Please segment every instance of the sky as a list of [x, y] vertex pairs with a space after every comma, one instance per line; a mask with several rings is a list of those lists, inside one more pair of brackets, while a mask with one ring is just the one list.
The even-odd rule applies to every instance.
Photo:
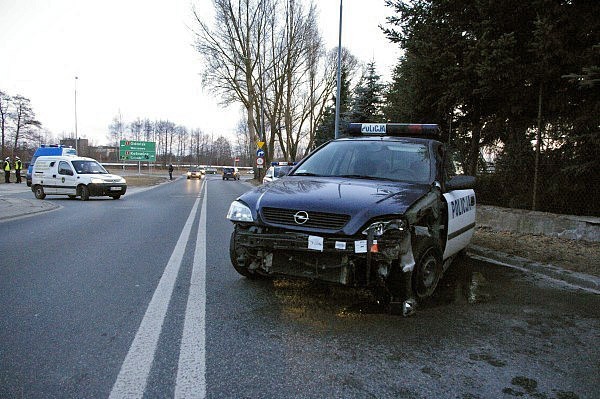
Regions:
[[[207, 134], [231, 136], [242, 116], [238, 105], [223, 107], [213, 93], [201, 87], [201, 58], [193, 47], [193, 23], [191, 10], [194, 6], [202, 17], [212, 15], [212, 0], [0, 0], [0, 90], [13, 96], [18, 94], [30, 99], [32, 108], [43, 127], [57, 138], [75, 136], [75, 97], [77, 102], [77, 131], [79, 137], [89, 139], [93, 145], [107, 144], [108, 125], [120, 114], [123, 122], [129, 123], [138, 118], [154, 120], [166, 119], [189, 128], [199, 128]], [[379, 27], [392, 10], [384, 6], [384, 0], [343, 0], [342, 44], [364, 63], [374, 60], [379, 74], [386, 81], [400, 54], [398, 46], [387, 41]], [[315, 1], [319, 10], [319, 24], [327, 49], [337, 47], [338, 38], [340, 2], [336, 0]]]

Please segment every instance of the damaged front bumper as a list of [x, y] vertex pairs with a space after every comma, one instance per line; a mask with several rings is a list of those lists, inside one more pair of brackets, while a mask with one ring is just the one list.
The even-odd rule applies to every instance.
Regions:
[[402, 272], [411, 271], [414, 264], [410, 242], [410, 234], [396, 234], [392, 237], [375, 237], [373, 231], [369, 230], [367, 234], [352, 237], [344, 236], [316, 235], [258, 226], [236, 226], [234, 237], [237, 250], [238, 263], [245, 265], [252, 272], [269, 275], [281, 275], [318, 280], [350, 286], [369, 287], [384, 285], [393, 278], [401, 278]]

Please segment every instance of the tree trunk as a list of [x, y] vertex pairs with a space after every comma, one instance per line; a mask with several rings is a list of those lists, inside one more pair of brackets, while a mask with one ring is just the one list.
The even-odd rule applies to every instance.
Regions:
[[542, 134], [541, 130], [542, 128], [542, 110], [543, 88], [542, 84], [540, 81], [538, 100], [538, 106], [537, 129], [536, 148], [535, 159], [534, 178], [533, 187], [532, 210], [535, 211], [537, 210], [537, 197], [538, 185], [539, 167], [541, 146]]

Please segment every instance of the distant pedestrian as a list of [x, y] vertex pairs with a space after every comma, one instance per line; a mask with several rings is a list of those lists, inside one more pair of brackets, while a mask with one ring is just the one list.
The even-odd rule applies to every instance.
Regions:
[[6, 183], [10, 183], [10, 173], [11, 169], [10, 158], [8, 157], [7, 156], [4, 162], [5, 184]]
[[23, 166], [22, 162], [18, 156], [15, 159], [15, 165], [16, 182], [17, 184], [22, 182], [21, 180], [21, 176], [20, 172], [21, 172]]
[[168, 170], [169, 174], [170, 181], [171, 180], [174, 178], [172, 177], [173, 171], [174, 169], [172, 164], [169, 164]]

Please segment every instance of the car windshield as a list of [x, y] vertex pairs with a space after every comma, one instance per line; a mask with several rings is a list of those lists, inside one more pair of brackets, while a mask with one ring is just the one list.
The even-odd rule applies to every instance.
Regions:
[[344, 177], [362, 179], [378, 179], [419, 183], [430, 183], [432, 179], [428, 148], [425, 144], [406, 141], [372, 141], [357, 140], [353, 141], [334, 141], [328, 144], [312, 155], [297, 168], [291, 175], [300, 176], [313, 176]]
[[284, 176], [288, 174], [288, 172], [294, 167], [292, 166], [276, 166], [274, 169], [274, 177], [279, 178]]
[[225, 168], [223, 169], [224, 173], [233, 173], [234, 171], [234, 169], [232, 168]]
[[199, 169], [195, 168], [190, 168], [189, 171], [192, 172], [199, 172]]
[[106, 174], [108, 173], [104, 167], [96, 161], [89, 161], [72, 161], [73, 166], [78, 174]]

